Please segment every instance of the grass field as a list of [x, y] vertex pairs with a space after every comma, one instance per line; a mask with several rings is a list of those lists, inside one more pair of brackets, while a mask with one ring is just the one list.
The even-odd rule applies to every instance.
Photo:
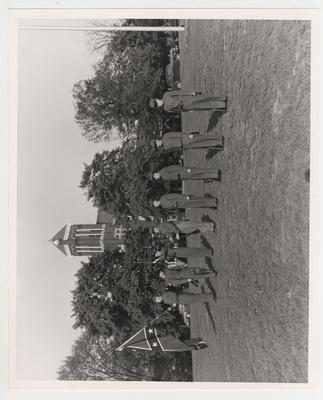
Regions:
[[228, 97], [228, 111], [221, 116], [207, 112], [184, 113], [182, 117], [183, 129], [215, 133], [225, 138], [225, 151], [217, 154], [205, 151], [188, 152], [185, 156], [186, 164], [222, 168], [222, 183], [187, 183], [185, 192], [196, 194], [204, 192], [219, 196], [219, 207], [217, 211], [191, 211], [187, 214], [193, 219], [210, 218], [216, 222], [216, 232], [190, 238], [191, 245], [213, 246], [215, 255], [208, 263], [219, 273], [210, 283], [204, 285], [203, 290], [214, 293], [214, 303], [192, 306], [192, 337], [199, 335], [208, 342], [210, 348], [193, 354], [193, 377], [197, 381], [307, 382], [308, 332], [309, 178], [310, 116], [310, 23], [304, 21], [186, 21], [186, 31], [180, 35], [181, 67], [183, 90], [198, 90]]

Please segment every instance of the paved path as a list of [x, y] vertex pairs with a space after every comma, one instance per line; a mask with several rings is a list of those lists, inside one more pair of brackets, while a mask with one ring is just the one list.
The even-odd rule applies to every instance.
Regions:
[[183, 129], [216, 133], [225, 137], [225, 152], [214, 155], [205, 151], [189, 152], [185, 155], [187, 165], [221, 167], [224, 181], [206, 184], [197, 183], [185, 185], [187, 193], [199, 194], [203, 192], [219, 196], [219, 210], [209, 212], [194, 211], [188, 214], [193, 218], [211, 218], [217, 223], [217, 232], [191, 238], [191, 245], [213, 246], [215, 253], [211, 263], [219, 274], [203, 290], [214, 292], [215, 301], [207, 306], [203, 305], [194, 306], [192, 313], [192, 336], [203, 336], [211, 347], [193, 355], [193, 373], [195, 381], [225, 381], [304, 382], [307, 378], [307, 347], [309, 192], [309, 151], [310, 27], [308, 22], [236, 21], [190, 21], [180, 39], [182, 62], [181, 71], [184, 90], [202, 90], [218, 95], [228, 95], [228, 112], [220, 118], [208, 112], [183, 114]]

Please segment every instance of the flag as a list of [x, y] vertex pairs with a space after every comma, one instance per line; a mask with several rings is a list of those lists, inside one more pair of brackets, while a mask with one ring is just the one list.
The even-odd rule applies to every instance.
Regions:
[[135, 349], [139, 350], [150, 351], [161, 351], [165, 352], [180, 351], [190, 351], [193, 349], [174, 336], [172, 335], [158, 335], [157, 330], [151, 324], [146, 326], [140, 330], [134, 335], [115, 350], [117, 351], [121, 351], [125, 348]]

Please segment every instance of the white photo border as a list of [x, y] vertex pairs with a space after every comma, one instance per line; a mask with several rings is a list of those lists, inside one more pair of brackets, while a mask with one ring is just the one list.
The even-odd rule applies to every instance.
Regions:
[[[162, 390], [181, 391], [185, 390], [194, 391], [207, 390], [234, 391], [233, 392], [267, 390], [281, 391], [292, 390], [294, 399], [305, 390], [318, 388], [319, 379], [318, 372], [318, 304], [317, 300], [319, 296], [318, 283], [317, 257], [318, 253], [318, 223], [322, 220], [318, 218], [318, 201], [319, 195], [318, 176], [319, 156], [318, 121], [319, 114], [318, 103], [318, 91], [319, 83], [318, 79], [319, 21], [318, 10], [314, 8], [259, 9], [245, 8], [217, 9], [197, 8], [175, 9], [148, 9], [144, 8], [104, 9], [65, 8], [47, 9], [23, 8], [8, 11], [9, 21], [9, 70], [10, 74], [9, 87], [9, 122], [10, 134], [8, 138], [1, 138], [1, 150], [5, 149], [9, 139], [9, 167], [3, 169], [10, 171], [9, 188], [9, 229], [10, 257], [7, 270], [2, 272], [2, 278], [6, 279], [6, 274], [10, 274], [8, 291], [2, 291], [4, 296], [9, 293], [9, 306], [1, 314], [2, 327], [7, 326], [5, 319], [8, 315], [9, 309], [10, 321], [8, 334], [10, 347], [10, 360], [7, 379], [10, 378], [9, 385], [10, 391], [5, 391], [6, 398], [11, 398], [16, 389], [20, 396], [25, 389], [31, 395], [36, 390], [46, 390], [46, 398], [49, 390], [63, 394], [74, 397], [73, 390], [82, 390], [84, 395], [90, 390], [92, 398], [93, 392], [99, 396], [102, 390], [158, 391]], [[310, 299], [309, 368], [309, 384], [233, 383], [203, 383], [197, 382], [189, 383], [129, 382], [123, 383], [109, 382], [71, 382], [49, 381], [16, 381], [14, 377], [15, 363], [15, 354], [13, 346], [15, 342], [15, 286], [16, 278], [15, 274], [16, 256], [16, 211], [17, 190], [16, 186], [17, 166], [16, 144], [17, 134], [17, 95], [17, 82], [16, 78], [17, 64], [17, 23], [19, 18], [102, 18], [138, 18], [145, 16], [155, 18], [206, 19], [289, 19], [308, 19], [312, 20], [311, 39], [311, 175], [310, 191], [311, 195], [310, 205], [311, 219], [310, 237]], [[6, 129], [5, 119], [1, 118], [1, 128]], [[2, 226], [2, 233], [6, 239], [2, 243], [6, 245], [7, 236]], [[1, 344], [5, 342], [2, 338], [7, 335], [1, 335]], [[29, 2], [26, 1], [22, 3], [25, 8]], [[8, 301], [4, 300], [3, 305], [7, 307]], [[62, 2], [45, 2], [40, 3], [64, 3]], [[74, 8], [76, 3], [82, 2], [72, 2]], [[1, 378], [1, 383], [7, 383]], [[312, 394], [318, 393], [315, 389]], [[17, 2], [12, 2], [14, 7]], [[261, 396], [267, 395], [262, 392]]]

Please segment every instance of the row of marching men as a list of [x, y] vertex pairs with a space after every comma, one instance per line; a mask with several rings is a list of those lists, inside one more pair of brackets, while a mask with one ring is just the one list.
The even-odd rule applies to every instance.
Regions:
[[[159, 274], [160, 278], [165, 280], [167, 288], [162, 294], [155, 299], [156, 302], [163, 302], [167, 304], [188, 304], [200, 302], [208, 302], [213, 300], [213, 295], [209, 293], [188, 293], [180, 290], [189, 283], [196, 285], [200, 282], [215, 276], [215, 272], [203, 267], [188, 267], [187, 258], [211, 257], [213, 253], [212, 249], [173, 245], [184, 236], [186, 238], [194, 233], [214, 232], [216, 227], [213, 221], [202, 221], [178, 220], [176, 221], [164, 221], [157, 224], [152, 221], [143, 221], [137, 222], [140, 226], [151, 229], [153, 235], [168, 238], [156, 254], [156, 258], [152, 263], [164, 265]], [[154, 145], [166, 151], [173, 151], [197, 149], [213, 149], [219, 151], [224, 151], [224, 139], [211, 135], [201, 135], [197, 132], [168, 132], [160, 139], [153, 142]], [[150, 174], [150, 179], [161, 179], [165, 181], [192, 180], [221, 181], [221, 171], [217, 169], [196, 168], [178, 165], [170, 165]], [[215, 197], [194, 196], [181, 193], [168, 193], [152, 201], [153, 206], [168, 209], [175, 209], [206, 208], [217, 209], [219, 200]]]
[[[188, 267], [187, 258], [209, 257], [213, 255], [213, 249], [188, 247], [174, 244], [183, 237], [199, 232], [215, 231], [215, 226], [213, 222], [195, 221], [186, 221], [166, 221], [157, 225], [151, 221], [139, 221], [140, 225], [151, 229], [153, 234], [159, 237], [158, 243], [165, 243], [156, 253], [153, 263], [164, 265], [159, 274], [160, 278], [165, 280], [167, 288], [161, 295], [155, 298], [155, 302], [163, 302], [170, 305], [200, 303], [212, 301], [213, 295], [209, 293], [187, 293], [181, 289], [188, 283], [198, 285], [200, 281], [212, 278], [216, 273], [205, 268]], [[196, 92], [187, 93], [180, 91], [167, 91], [161, 99], [151, 99], [149, 103], [150, 107], [163, 107], [165, 111], [176, 112], [187, 112], [199, 110], [215, 110], [223, 113], [226, 109], [227, 97], [215, 97]], [[213, 149], [219, 151], [224, 149], [223, 138], [219, 138], [213, 135], [201, 135], [197, 132], [168, 132], [159, 140], [154, 141], [154, 145], [166, 151], [173, 151], [199, 149]], [[217, 169], [209, 169], [183, 166], [179, 165], [171, 165], [151, 174], [151, 179], [161, 179], [165, 181], [190, 180], [221, 181], [221, 171]], [[152, 206], [171, 209], [206, 208], [217, 208], [218, 200], [214, 197], [208, 197], [192, 196], [180, 193], [169, 193], [152, 202]], [[200, 337], [187, 340], [180, 340], [171, 335], [157, 337], [156, 329], [145, 329], [145, 341], [152, 335], [153, 339], [150, 349], [158, 349], [158, 343], [163, 342], [163, 349], [169, 351], [185, 351], [200, 350], [208, 346]], [[164, 242], [160, 239], [164, 237], [168, 239]], [[128, 340], [125, 345], [131, 347]], [[117, 349], [122, 350], [123, 346]], [[133, 340], [137, 340], [135, 335]]]
[[213, 295], [208, 293], [192, 294], [194, 293], [185, 293], [182, 289], [189, 283], [199, 286], [199, 282], [216, 275], [216, 273], [205, 267], [192, 267], [188, 266], [188, 259], [194, 259], [196, 262], [198, 258], [212, 257], [214, 251], [210, 248], [198, 247], [189, 247], [186, 245], [178, 245], [184, 236], [185, 239], [192, 234], [210, 231], [214, 232], [215, 226], [214, 222], [194, 221], [168, 221], [162, 222], [157, 225], [152, 221], [140, 221], [135, 224], [142, 227], [151, 229], [153, 237], [157, 239], [157, 243], [161, 244], [155, 254], [155, 259], [151, 262], [156, 265], [160, 270], [159, 277], [164, 280], [168, 289], [155, 299], [156, 302], [163, 302], [170, 305], [179, 304], [189, 304], [203, 302], [208, 302], [213, 300]]

